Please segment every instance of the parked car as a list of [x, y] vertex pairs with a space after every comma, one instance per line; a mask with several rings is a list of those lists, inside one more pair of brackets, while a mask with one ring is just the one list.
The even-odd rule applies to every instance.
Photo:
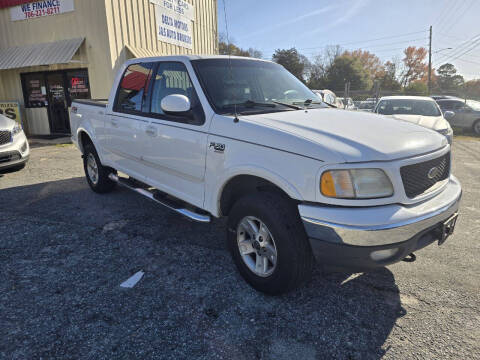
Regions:
[[477, 134], [480, 135], [480, 102], [473, 100], [449, 99], [444, 99], [442, 100], [437, 100], [437, 102], [440, 107], [444, 112], [449, 111], [453, 112], [452, 118], [448, 119], [451, 125], [462, 128], [470, 129]]
[[436, 102], [431, 97], [411, 96], [392, 96], [388, 97], [382, 97], [379, 101], [374, 112], [380, 114], [392, 117], [399, 120], [411, 122], [436, 131], [445, 136], [451, 145], [453, 138], [453, 130], [447, 120], [452, 118], [454, 114], [448, 111], [443, 114]]
[[462, 100], [459, 98], [454, 96], [446, 95], [431, 95], [430, 97], [435, 100], [450, 99], [457, 99]]
[[347, 110], [355, 110], [357, 109], [354, 103], [352, 98], [346, 98], [340, 97], [342, 98], [338, 98], [342, 103], [343, 104], [343, 108]]
[[193, 220], [208, 223], [212, 217], [227, 217], [227, 243], [240, 273], [255, 289], [274, 295], [293, 289], [307, 279], [316, 260], [321, 266], [354, 271], [366, 271], [400, 261], [413, 252], [437, 241], [441, 245], [454, 230], [462, 188], [450, 170], [450, 146], [444, 136], [416, 125], [373, 114], [332, 109], [320, 101], [315, 101], [316, 95], [280, 65], [269, 61], [237, 57], [191, 55], [128, 60], [121, 69], [114, 83], [108, 103], [74, 99], [71, 109], [72, 139], [82, 153], [87, 181], [93, 191], [104, 194], [120, 184]]
[[361, 101], [358, 106], [358, 110], [366, 112], [371, 112], [374, 110], [376, 102], [374, 101], [368, 100], [366, 101]]
[[313, 92], [317, 94], [323, 101], [324, 102], [337, 108], [339, 108], [343, 109], [344, 105], [342, 101], [338, 98], [337, 97], [333, 91], [326, 89], [322, 90], [313, 90]]
[[11, 169], [20, 169], [24, 167], [29, 158], [29, 145], [26, 137], [20, 124], [15, 121], [10, 119], [3, 115], [0, 115], [0, 170]]

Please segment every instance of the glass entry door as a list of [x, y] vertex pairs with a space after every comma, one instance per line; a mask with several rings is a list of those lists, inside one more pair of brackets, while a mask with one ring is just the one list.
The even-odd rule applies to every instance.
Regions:
[[48, 100], [48, 110], [50, 122], [51, 133], [59, 133], [70, 134], [70, 129], [67, 99], [66, 97], [65, 80], [63, 73], [47, 73], [46, 77]]

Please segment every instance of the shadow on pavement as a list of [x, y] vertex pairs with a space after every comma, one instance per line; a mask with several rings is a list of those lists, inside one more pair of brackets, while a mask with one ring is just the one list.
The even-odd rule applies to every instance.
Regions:
[[[79, 356], [83, 358], [163, 358], [296, 359], [335, 358], [346, 359], [381, 358], [387, 350], [383, 347], [398, 318], [405, 314], [393, 274], [386, 267], [367, 274], [322, 273], [317, 268], [309, 285], [281, 297], [266, 296], [253, 290], [240, 278], [226, 249], [224, 238], [226, 232], [225, 221], [220, 219], [206, 225], [191, 222], [133, 193], [120, 189], [104, 196], [91, 192], [83, 177], [0, 190], [0, 250], [0, 267], [2, 271], [0, 311], [2, 322], [0, 329], [0, 358], [46, 358]], [[132, 289], [122, 289], [118, 285], [140, 269], [145, 271], [145, 277]]]

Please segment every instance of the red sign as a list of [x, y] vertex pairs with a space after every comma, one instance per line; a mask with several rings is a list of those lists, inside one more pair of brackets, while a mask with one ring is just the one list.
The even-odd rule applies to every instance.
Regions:
[[2, 8], [6, 8], [15, 6], [28, 3], [34, 2], [36, 0], [0, 0], [0, 9]]

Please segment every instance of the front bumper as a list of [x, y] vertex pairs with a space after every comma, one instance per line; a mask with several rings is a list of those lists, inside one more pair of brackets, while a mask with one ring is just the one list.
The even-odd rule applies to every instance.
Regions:
[[23, 132], [14, 137], [12, 142], [0, 146], [0, 170], [4, 170], [9, 168], [18, 166], [27, 162], [29, 158], [30, 150], [27, 138], [26, 137]]
[[462, 192], [460, 184], [455, 177], [451, 176], [448, 184], [443, 191], [432, 198], [421, 203], [407, 206], [396, 204], [381, 206], [356, 208], [310, 205], [299, 205], [299, 211], [317, 261], [325, 265], [351, 270], [362, 271], [390, 264], [401, 260], [414, 251], [424, 247], [441, 237], [440, 225], [458, 211]]

